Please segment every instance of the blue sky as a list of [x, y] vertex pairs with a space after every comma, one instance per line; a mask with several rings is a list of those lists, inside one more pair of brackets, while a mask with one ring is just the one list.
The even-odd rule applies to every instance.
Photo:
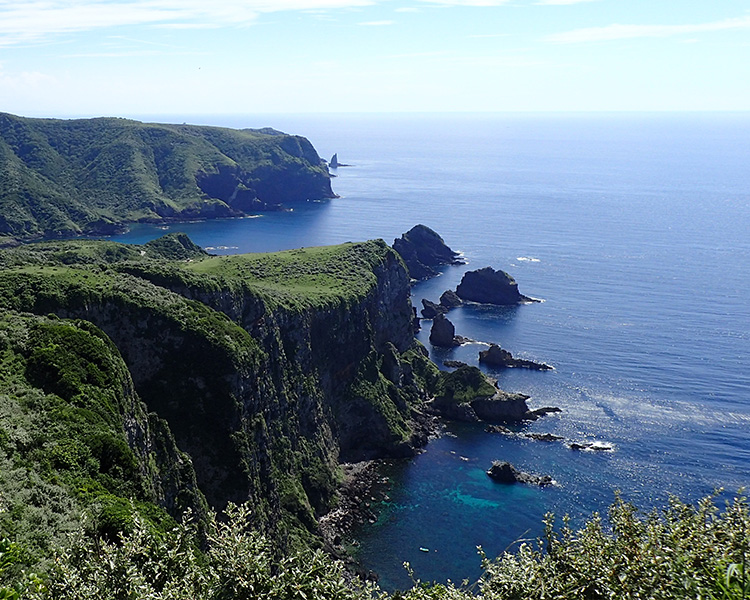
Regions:
[[750, 0], [67, 0], [0, 0], [0, 111], [29, 116], [59, 116], [365, 112], [681, 110], [750, 110]]

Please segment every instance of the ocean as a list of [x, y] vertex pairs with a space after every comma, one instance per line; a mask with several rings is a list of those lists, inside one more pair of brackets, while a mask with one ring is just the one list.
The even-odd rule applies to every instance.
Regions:
[[[510, 308], [470, 305], [449, 313], [458, 334], [485, 343], [497, 343], [519, 357], [553, 364], [552, 372], [486, 369], [505, 390], [530, 394], [530, 407], [557, 406], [563, 410], [523, 427], [524, 432], [551, 432], [569, 440], [606, 442], [612, 452], [573, 451], [565, 444], [485, 433], [481, 426], [453, 423], [416, 458], [383, 467], [392, 484], [376, 521], [357, 532], [353, 550], [363, 565], [379, 573], [381, 585], [390, 590], [411, 585], [404, 561], [422, 581], [475, 580], [481, 573], [478, 545], [491, 557], [542, 534], [544, 513], [569, 514], [575, 526], [597, 511], [604, 514], [618, 492], [645, 512], [666, 505], [671, 494], [691, 503], [721, 487], [730, 495], [750, 481], [750, 114], [610, 114], [354, 115], [175, 117], [173, 121], [241, 127], [271, 127], [308, 137], [325, 159], [334, 153], [350, 167], [339, 167], [332, 185], [339, 198], [296, 205], [293, 210], [244, 219], [170, 225], [216, 253], [256, 252], [383, 237], [388, 243], [419, 222], [431, 227], [466, 258], [467, 265], [445, 267], [439, 277], [413, 286], [413, 303], [420, 308], [422, 297], [436, 301], [444, 290], [455, 287], [466, 270], [490, 266], [510, 272], [522, 293], [544, 301]], [[522, 470], [553, 476], [557, 484], [548, 488], [495, 484], [484, 473], [495, 459], [509, 461]], [[446, 351], [429, 347], [427, 321], [419, 336], [438, 365], [448, 358], [476, 365], [481, 342]], [[156, 226], [134, 226], [130, 233], [113, 239], [141, 244], [166, 232]]]

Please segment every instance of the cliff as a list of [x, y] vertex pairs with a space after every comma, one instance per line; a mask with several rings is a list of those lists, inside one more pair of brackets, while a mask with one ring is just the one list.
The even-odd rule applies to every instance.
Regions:
[[159, 222], [182, 219], [228, 217], [277, 208], [284, 203], [334, 197], [328, 171], [308, 139], [267, 129], [259, 130], [148, 123], [116, 118], [65, 120], [23, 118], [0, 112], [0, 244], [40, 237], [67, 236], [84, 233], [107, 234], [122, 230], [128, 222]]
[[3, 509], [0, 513], [0, 530], [23, 547], [28, 565], [45, 559], [62, 536], [83, 527], [82, 514], [85, 510], [96, 533], [113, 541], [121, 531], [130, 531], [135, 511], [145, 516], [153, 530], [165, 532], [175, 524], [168, 514], [178, 514], [189, 507], [199, 519], [206, 516], [205, 500], [199, 491], [189, 456], [178, 449], [166, 424], [156, 414], [149, 414], [137, 395], [129, 373], [116, 348], [102, 331], [88, 322], [0, 311], [0, 474], [0, 495]]
[[[408, 276], [399, 257], [381, 241], [258, 255], [210, 257], [179, 234], [140, 247], [84, 240], [33, 244], [0, 252], [0, 307], [4, 314], [33, 313], [92, 323], [106, 335], [123, 359], [136, 393], [190, 460], [197, 487], [214, 509], [221, 510], [230, 502], [251, 501], [256, 525], [284, 545], [315, 542], [316, 516], [329, 509], [339, 478], [338, 461], [411, 454], [426, 438], [422, 408], [437, 371], [413, 339]], [[184, 506], [169, 502], [170, 492], [154, 493], [153, 501], [176, 517]], [[167, 451], [151, 460], [161, 470], [175, 469], [175, 461]]]

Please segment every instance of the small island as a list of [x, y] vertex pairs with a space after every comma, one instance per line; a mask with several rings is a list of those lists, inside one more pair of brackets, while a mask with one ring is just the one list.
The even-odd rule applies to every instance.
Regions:
[[456, 290], [456, 294], [461, 300], [474, 302], [506, 306], [539, 301], [519, 293], [518, 285], [512, 276], [501, 270], [496, 270], [491, 267], [486, 267], [481, 269], [466, 272]]

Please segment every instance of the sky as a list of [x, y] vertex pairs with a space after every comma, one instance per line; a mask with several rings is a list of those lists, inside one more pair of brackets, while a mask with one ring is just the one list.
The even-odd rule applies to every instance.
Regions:
[[566, 111], [750, 111], [750, 0], [33, 0], [0, 0], [0, 112], [37, 117], [287, 113]]

